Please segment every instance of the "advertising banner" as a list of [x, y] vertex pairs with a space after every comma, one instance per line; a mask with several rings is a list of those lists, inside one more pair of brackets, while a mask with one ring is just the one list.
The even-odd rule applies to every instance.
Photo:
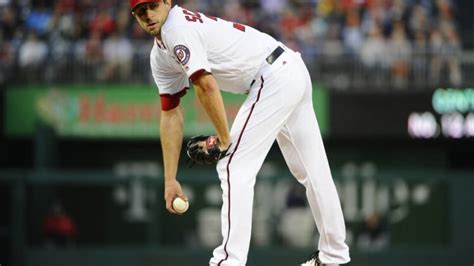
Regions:
[[[40, 122], [45, 123], [55, 129], [58, 136], [67, 137], [92, 138], [158, 138], [161, 107], [160, 98], [158, 92], [155, 88], [144, 86], [95, 86], [64, 86], [49, 88], [11, 88], [6, 92], [5, 127], [6, 135], [29, 137], [34, 133], [36, 124]], [[188, 136], [214, 133], [213, 127], [194, 94], [194, 90], [190, 89], [180, 102], [183, 107], [185, 121], [184, 126], [184, 134]], [[327, 132], [327, 104], [325, 90], [315, 90], [314, 99], [323, 134]], [[230, 125], [233, 120], [246, 96], [227, 93], [223, 93], [227, 113]]]

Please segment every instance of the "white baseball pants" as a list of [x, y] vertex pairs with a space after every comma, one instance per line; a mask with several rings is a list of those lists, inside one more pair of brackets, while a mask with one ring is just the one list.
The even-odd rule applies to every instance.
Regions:
[[231, 129], [232, 144], [228, 156], [218, 162], [217, 168], [223, 192], [223, 204], [221, 212], [221, 226], [223, 241], [221, 245], [214, 250], [210, 265], [242, 266], [246, 264], [251, 235], [254, 188], [257, 173], [276, 138], [290, 170], [299, 182], [305, 186], [307, 196], [315, 222], [320, 233], [319, 246], [320, 253], [319, 258], [324, 263], [346, 263], [350, 260], [348, 247], [345, 243], [345, 225], [338, 195], [331, 174], [319, 128], [313, 108], [312, 97], [312, 86], [309, 73], [299, 54], [285, 48], [285, 52], [271, 65], [265, 62], [249, 92], [248, 97], [239, 110]]

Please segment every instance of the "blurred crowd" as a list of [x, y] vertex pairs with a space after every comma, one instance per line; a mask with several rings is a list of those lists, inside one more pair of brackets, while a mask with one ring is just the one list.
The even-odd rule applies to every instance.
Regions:
[[[383, 87], [388, 80], [393, 88], [405, 88], [411, 84], [418, 84], [446, 82], [454, 86], [462, 84], [460, 56], [462, 49], [455, 18], [455, 7], [450, 0], [205, 0], [175, 1], [186, 8], [253, 26], [272, 35], [296, 50], [300, 51], [312, 72], [317, 74], [319, 79], [331, 81], [330, 86], [344, 88], [349, 86], [364, 85], [364, 80]], [[0, 0], [0, 84], [10, 81], [23, 83], [86, 82], [150, 82], [148, 54], [152, 44], [151, 38], [138, 27], [130, 13], [128, 0], [108, 0], [96, 1], [88, 0]]]

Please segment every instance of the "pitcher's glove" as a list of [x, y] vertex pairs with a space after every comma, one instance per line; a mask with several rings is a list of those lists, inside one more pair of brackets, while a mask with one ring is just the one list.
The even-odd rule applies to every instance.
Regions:
[[222, 152], [219, 148], [219, 140], [217, 136], [207, 136], [202, 135], [193, 137], [187, 142], [186, 150], [189, 158], [192, 162], [191, 167], [194, 163], [201, 164], [214, 164], [227, 155], [228, 148]]

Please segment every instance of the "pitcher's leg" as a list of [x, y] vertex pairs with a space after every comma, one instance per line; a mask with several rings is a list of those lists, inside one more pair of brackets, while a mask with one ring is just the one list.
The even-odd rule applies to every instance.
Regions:
[[221, 187], [223, 192], [222, 196], [221, 223], [221, 231], [223, 238], [223, 243], [214, 250], [210, 265], [233, 265], [244, 266], [246, 263], [251, 234], [254, 186], [256, 173], [237, 171], [235, 169], [229, 157], [220, 161], [217, 167], [221, 181]]
[[286, 161], [292, 173], [306, 189], [306, 193], [316, 225], [320, 234], [319, 247], [320, 252], [319, 257], [323, 263], [346, 263], [350, 260], [348, 247], [345, 243], [345, 224], [339, 198], [333, 181], [320, 132], [313, 109], [312, 102], [309, 100], [297, 108], [287, 121], [287, 124], [283, 127], [282, 132], [278, 135], [277, 140]]
[[232, 144], [229, 150], [229, 155], [219, 162], [217, 168], [223, 192], [223, 202], [221, 217], [223, 241], [221, 245], [214, 250], [210, 265], [228, 265], [236, 266], [245, 265], [251, 237], [251, 231], [254, 187], [256, 176], [278, 133], [291, 112], [291, 106], [287, 107], [284, 98], [279, 94], [280, 85], [270, 79], [262, 80], [260, 92], [252, 91], [248, 98], [241, 108], [232, 126], [231, 133]]

